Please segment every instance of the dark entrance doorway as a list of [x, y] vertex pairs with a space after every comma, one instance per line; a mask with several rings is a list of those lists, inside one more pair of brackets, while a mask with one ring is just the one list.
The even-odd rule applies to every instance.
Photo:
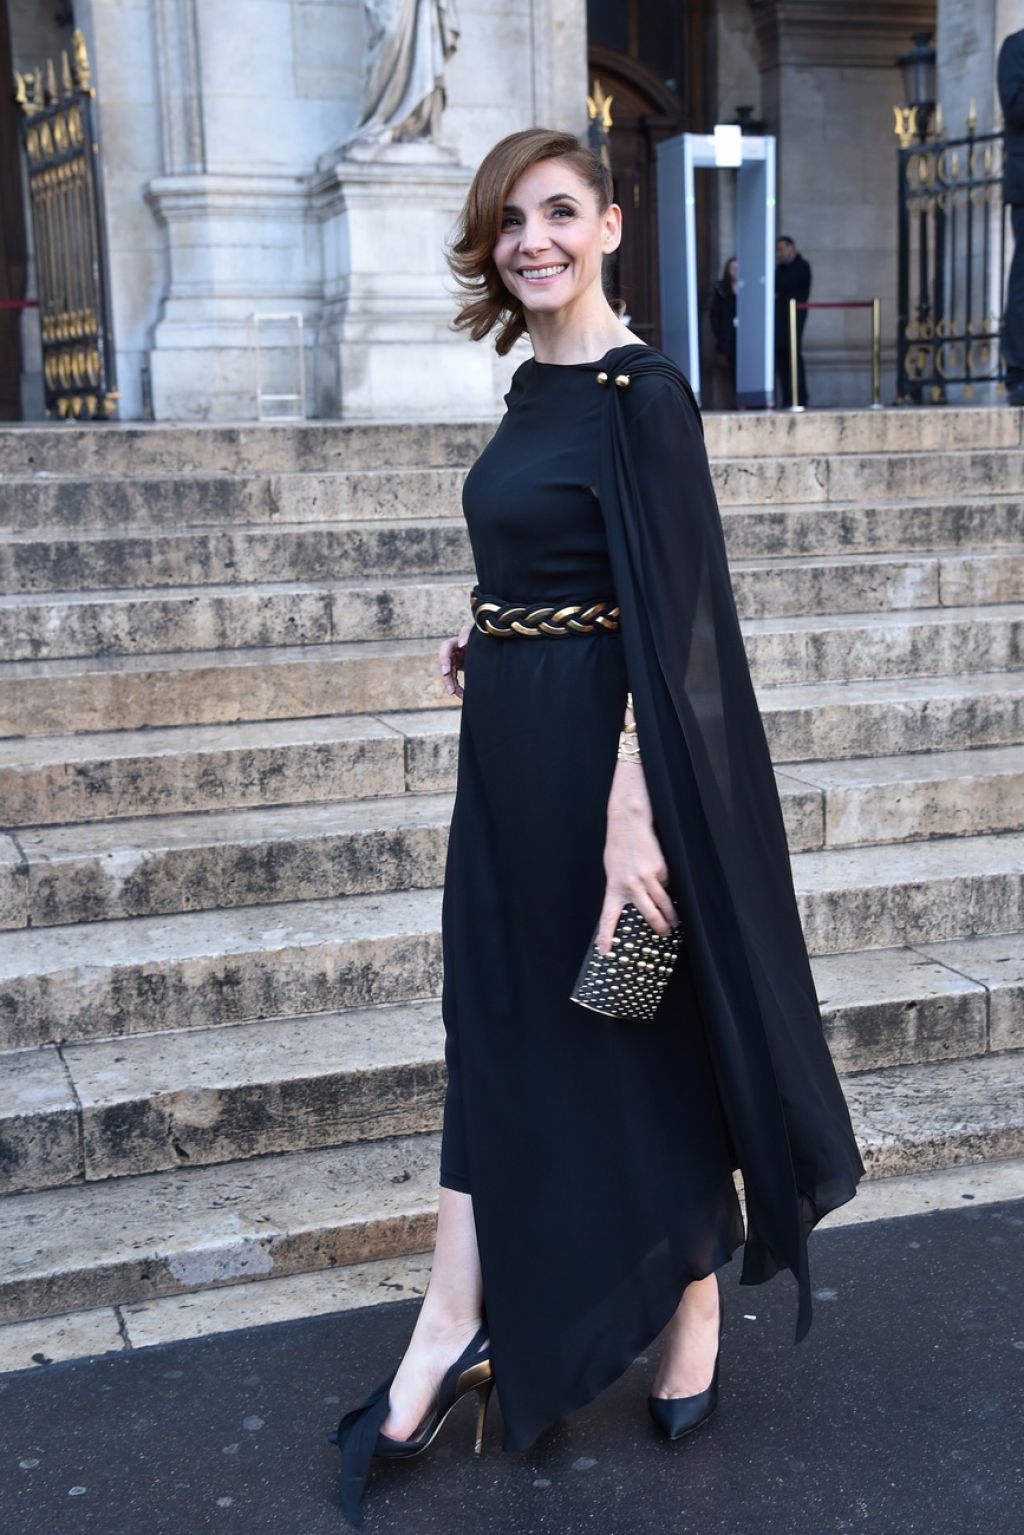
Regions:
[[22, 310], [5, 306], [26, 296], [27, 250], [19, 146], [20, 115], [10, 87], [12, 76], [12, 55], [7, 4], [0, 0], [0, 177], [0, 420], [16, 420], [21, 418], [20, 380], [21, 374], [20, 326]]
[[[612, 97], [609, 142], [615, 199], [623, 208], [623, 239], [612, 270], [615, 296], [624, 299], [629, 327], [650, 344], [660, 345], [657, 234], [656, 144], [666, 137], [705, 128], [702, 92], [704, 47], [703, 0], [587, 0], [589, 89], [598, 81], [605, 95]], [[698, 203], [698, 247], [706, 245], [707, 222]]]

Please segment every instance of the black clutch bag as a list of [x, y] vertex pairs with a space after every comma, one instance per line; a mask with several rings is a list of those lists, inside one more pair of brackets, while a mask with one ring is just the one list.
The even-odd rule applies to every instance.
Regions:
[[571, 1000], [586, 1008], [617, 1018], [647, 1020], [654, 1017], [681, 950], [682, 934], [678, 925], [664, 938], [657, 934], [633, 904], [627, 904], [621, 912], [614, 931], [610, 954], [604, 955], [596, 948], [596, 931], [571, 993]]

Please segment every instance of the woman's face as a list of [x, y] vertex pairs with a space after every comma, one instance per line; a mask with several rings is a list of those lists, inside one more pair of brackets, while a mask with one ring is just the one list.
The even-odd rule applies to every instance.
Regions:
[[618, 248], [621, 231], [621, 211], [616, 203], [599, 214], [595, 195], [564, 160], [552, 159], [537, 162], [512, 186], [502, 213], [501, 232], [491, 255], [504, 283], [529, 312], [555, 311], [573, 302], [600, 280], [603, 254]]

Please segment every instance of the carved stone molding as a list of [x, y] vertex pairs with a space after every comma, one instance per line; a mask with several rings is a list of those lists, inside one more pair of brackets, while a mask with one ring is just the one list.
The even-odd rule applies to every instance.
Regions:
[[206, 168], [202, 105], [202, 92], [196, 0], [153, 0], [153, 15], [160, 97], [164, 171], [167, 176], [203, 172]]
[[892, 67], [897, 56], [910, 48], [913, 32], [936, 29], [936, 0], [858, 0], [853, 6], [844, 0], [749, 0], [760, 47], [760, 66], [762, 73], [786, 65], [804, 65], [871, 68]]

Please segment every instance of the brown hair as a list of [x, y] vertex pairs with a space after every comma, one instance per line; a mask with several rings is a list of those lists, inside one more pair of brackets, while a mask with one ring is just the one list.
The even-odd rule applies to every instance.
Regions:
[[[599, 214], [605, 212], [613, 200], [612, 176], [598, 154], [569, 132], [534, 127], [508, 135], [491, 148], [476, 171], [456, 227], [456, 237], [444, 255], [463, 294], [453, 328], [468, 329], [473, 340], [482, 340], [496, 325], [500, 326], [494, 345], [499, 355], [506, 354], [527, 328], [521, 301], [506, 288], [491, 256], [500, 233], [504, 207], [510, 191], [521, 176], [539, 161], [555, 158], [565, 161], [596, 197]], [[620, 315], [625, 306], [616, 299], [611, 306]]]

